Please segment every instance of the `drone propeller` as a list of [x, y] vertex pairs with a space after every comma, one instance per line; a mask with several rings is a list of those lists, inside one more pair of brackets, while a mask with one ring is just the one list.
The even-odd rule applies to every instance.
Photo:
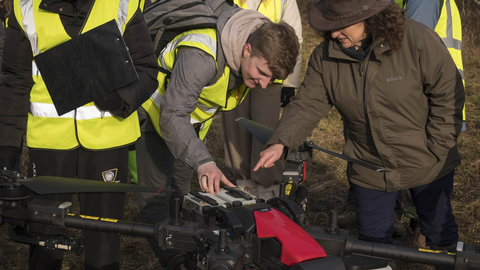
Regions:
[[[251, 132], [253, 136], [257, 138], [262, 144], [266, 144], [268, 140], [271, 136], [273, 132], [273, 129], [251, 120], [247, 119], [243, 117], [239, 117], [234, 119]], [[389, 172], [383, 168], [374, 165], [360, 160], [348, 157], [344, 155], [333, 152], [323, 148], [317, 146], [312, 143], [308, 143], [306, 146], [323, 152], [334, 156], [350, 162], [373, 170], [379, 172]]]
[[29, 189], [36, 193], [41, 195], [48, 194], [66, 193], [87, 192], [143, 192], [165, 194], [165, 196], [169, 194], [168, 190], [161, 188], [120, 183], [108, 183], [100, 181], [71, 178], [46, 176], [37, 177], [22, 179], [18, 179], [18, 182], [24, 185]]

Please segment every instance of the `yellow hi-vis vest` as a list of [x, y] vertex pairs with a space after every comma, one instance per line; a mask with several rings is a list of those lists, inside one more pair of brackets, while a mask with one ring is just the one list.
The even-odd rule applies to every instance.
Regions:
[[[191, 123], [197, 131], [200, 139], [204, 139], [212, 123], [213, 117], [218, 111], [228, 111], [234, 109], [245, 97], [249, 90], [244, 84], [239, 89], [228, 91], [230, 68], [226, 66], [223, 73], [219, 79], [211, 85], [205, 86], [202, 91], [195, 109], [190, 115]], [[216, 30], [211, 28], [186, 31], [176, 36], [165, 48], [161, 53], [158, 60], [160, 66], [167, 70], [172, 71], [174, 66], [177, 54], [180, 47], [192, 47], [200, 49], [213, 57], [216, 62], [217, 42]], [[159, 86], [157, 90], [142, 106], [147, 112], [157, 131], [161, 136], [161, 131], [159, 125], [161, 99], [167, 88], [169, 79], [166, 74], [159, 72], [158, 77]]]
[[247, 1], [248, 0], [234, 0], [235, 5], [236, 4], [243, 9], [246, 9], [255, 10], [261, 13], [270, 19], [271, 21], [275, 23], [279, 23], [281, 20], [283, 16], [284, 11], [286, 4], [286, 0], [267, 0], [261, 1], [257, 7], [248, 6]]
[[[435, 27], [435, 31], [442, 39], [454, 61], [457, 68], [462, 78], [463, 84], [465, 87], [463, 64], [461, 52], [462, 42], [462, 35], [461, 18], [458, 9], [454, 0], [443, 0], [443, 4], [441, 10], [440, 16], [436, 26]], [[466, 122], [465, 108], [464, 104], [463, 115], [463, 121]]]
[[405, 0], [395, 0], [395, 1], [401, 8], [405, 8], [406, 2]]
[[[114, 148], [132, 143], [140, 136], [138, 117], [136, 113], [125, 119], [114, 116], [107, 112], [100, 111], [92, 102], [62, 115], [58, 115], [48, 91], [40, 73], [33, 60], [32, 65], [32, 75], [34, 83], [30, 95], [30, 111], [28, 115], [27, 132], [27, 146], [33, 148], [63, 150], [74, 149], [80, 145], [85, 148], [94, 150]], [[14, 2], [14, 11], [17, 19], [30, 41], [33, 55], [37, 55], [71, 39], [65, 30], [58, 14], [38, 9], [42, 0], [20, 0]], [[126, 25], [134, 15], [139, 6], [138, 0], [104, 0], [95, 2], [82, 29], [82, 34], [115, 18], [120, 31], [123, 34]]]
[[[458, 8], [454, 0], [438, 0], [441, 6], [441, 10], [440, 15], [434, 30], [442, 39], [456, 65], [457, 68], [462, 78], [463, 84], [465, 87], [463, 64], [461, 53], [462, 39], [462, 35], [461, 18], [459, 13]], [[406, 4], [409, 0], [394, 0], [401, 8], [405, 8]], [[463, 112], [463, 121], [466, 122], [465, 107], [464, 105]]]
[[[234, 3], [238, 5], [240, 8], [245, 9], [255, 10], [268, 17], [271, 21], [275, 23], [279, 23], [282, 19], [284, 13], [287, 0], [264, 0], [260, 2], [258, 6], [248, 6], [247, 1], [249, 0], [234, 0]], [[282, 84], [284, 80], [275, 79], [274, 83]]]

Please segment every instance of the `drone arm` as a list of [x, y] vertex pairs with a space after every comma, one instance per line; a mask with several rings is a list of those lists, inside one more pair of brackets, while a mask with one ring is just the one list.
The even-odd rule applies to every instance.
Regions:
[[358, 240], [354, 240], [349, 248], [352, 255], [359, 255], [385, 259], [390, 259], [402, 261], [406, 261], [416, 263], [428, 264], [447, 267], [454, 270], [455, 258], [454, 254], [440, 253], [435, 253], [430, 250], [420, 250], [407, 247], [396, 246], [389, 244], [378, 243]]
[[127, 221], [122, 221], [115, 219], [105, 218], [101, 217], [87, 216], [69, 213], [65, 218], [65, 226], [68, 228], [86, 229], [104, 232], [109, 232], [118, 233], [124, 235], [136, 236], [140, 237], [149, 238], [153, 238], [155, 230], [155, 225], [149, 224], [129, 222]]
[[329, 231], [323, 228], [314, 226], [310, 226], [305, 229], [324, 249], [329, 256], [337, 256], [344, 258], [353, 255], [381, 259], [404, 261], [408, 262], [434, 265], [442, 267], [441, 269], [470, 270], [480, 270], [480, 247], [470, 244], [466, 244], [462, 242], [458, 242], [457, 250], [456, 254], [438, 251], [417, 249], [367, 241], [356, 240], [344, 230]]

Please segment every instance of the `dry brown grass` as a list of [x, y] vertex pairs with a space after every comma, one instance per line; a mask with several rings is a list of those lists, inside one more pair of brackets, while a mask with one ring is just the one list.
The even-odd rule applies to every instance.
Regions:
[[[464, 35], [463, 52], [466, 80], [467, 112], [467, 131], [462, 134], [459, 139], [459, 144], [463, 161], [456, 171], [454, 194], [452, 198], [453, 209], [459, 225], [461, 240], [480, 245], [480, 106], [480, 51], [478, 46], [480, 39], [480, 5], [478, 0], [457, 0], [462, 16]], [[325, 226], [328, 221], [328, 214], [332, 209], [342, 212], [348, 185], [345, 174], [346, 165], [343, 161], [319, 152], [315, 152], [313, 160], [308, 164], [307, 184], [309, 191], [307, 214], [311, 223], [320, 226]], [[159, 267], [145, 239], [126, 236], [122, 236], [120, 269], [131, 270], [155, 269]], [[309, 138], [317, 145], [338, 152], [342, 151], [343, 143], [342, 126], [340, 115], [333, 109], [326, 119], [321, 120]], [[13, 242], [7, 235], [7, 226], [1, 226], [0, 231], [0, 270], [12, 270], [27, 269], [28, 259], [28, 248], [24, 245]], [[302, 53], [304, 58], [304, 72], [308, 57], [315, 46], [319, 44], [320, 40], [317, 34], [308, 27], [306, 14], [310, 8], [318, 0], [297, 0], [302, 15], [304, 40]], [[223, 141], [220, 117], [215, 117], [213, 125], [206, 140], [207, 146], [216, 159], [218, 164], [223, 164]], [[127, 194], [125, 209], [125, 220], [138, 221], [137, 197], [135, 194]], [[65, 253], [64, 269], [69, 270], [83, 269], [83, 257], [70, 253]], [[397, 262], [395, 269], [400, 270], [424, 270], [433, 268], [425, 265]], [[412, 235], [410, 234], [395, 240], [397, 245], [407, 246], [411, 245]], [[70, 235], [78, 237], [81, 233], [76, 230], [71, 230]], [[404, 218], [403, 223], [408, 226], [408, 219]], [[196, 181], [192, 181], [193, 189], [197, 186]], [[351, 235], [357, 234], [353, 229]]]

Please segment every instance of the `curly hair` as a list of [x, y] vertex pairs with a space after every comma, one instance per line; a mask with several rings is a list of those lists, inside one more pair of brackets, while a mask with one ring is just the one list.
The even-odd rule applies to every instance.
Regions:
[[402, 40], [404, 35], [404, 29], [406, 21], [406, 14], [404, 10], [394, 3], [381, 12], [369, 18], [364, 21], [365, 25], [365, 30], [368, 35], [374, 38], [383, 38], [389, 44], [390, 48], [389, 54], [390, 53], [400, 49]]
[[10, 13], [12, 9], [13, 1], [14, 0], [3, 0], [5, 1], [0, 1], [0, 8], [2, 8], [8, 12], [6, 13]]
[[[399, 49], [400, 49], [402, 40], [404, 35], [404, 29], [406, 21], [406, 15], [404, 10], [397, 5], [398, 4], [393, 3], [388, 7], [386, 9], [363, 21], [364, 23], [365, 31], [370, 37], [377, 38], [383, 38], [385, 42], [389, 44], [390, 50], [385, 53], [390, 54]], [[331, 31], [321, 33], [321, 35], [326, 40], [331, 40]]]

